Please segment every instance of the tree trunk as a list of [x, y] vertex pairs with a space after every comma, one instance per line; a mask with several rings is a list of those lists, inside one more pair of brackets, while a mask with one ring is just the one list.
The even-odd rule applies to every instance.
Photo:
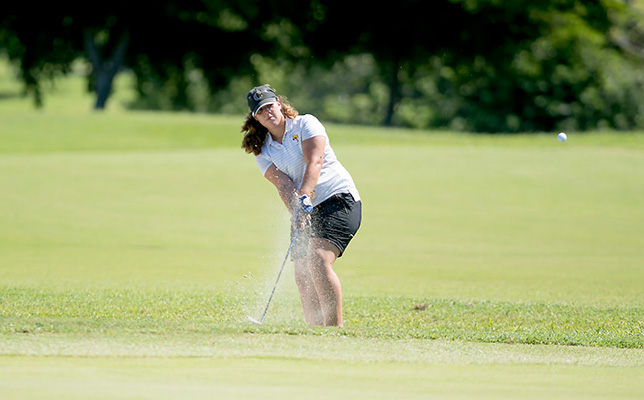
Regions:
[[127, 32], [122, 34], [111, 55], [108, 59], [103, 60], [100, 54], [99, 50], [92, 33], [89, 30], [84, 32], [85, 45], [87, 54], [92, 66], [92, 71], [94, 83], [94, 88], [97, 98], [94, 108], [96, 110], [103, 110], [110, 95], [113, 81], [115, 76], [123, 65], [129, 40], [129, 36]]

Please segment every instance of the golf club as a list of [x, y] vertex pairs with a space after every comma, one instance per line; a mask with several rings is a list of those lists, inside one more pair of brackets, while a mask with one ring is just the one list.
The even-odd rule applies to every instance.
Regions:
[[285, 265], [290, 253], [299, 231], [300, 227], [298, 226], [294, 233], [285, 257], [278, 274], [273, 288], [264, 311], [263, 315], [259, 321], [249, 316], [246, 317], [250, 322], [261, 325], [263, 322], [267, 313], [268, 309], [274, 294], [282, 273]]

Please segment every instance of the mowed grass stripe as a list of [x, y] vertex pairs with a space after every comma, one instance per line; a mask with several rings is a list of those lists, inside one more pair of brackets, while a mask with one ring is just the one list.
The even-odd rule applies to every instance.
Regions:
[[165, 358], [218, 358], [227, 359], [252, 358], [292, 360], [330, 360], [357, 363], [399, 363], [445, 365], [525, 364], [568, 365], [574, 366], [644, 368], [644, 350], [595, 347], [470, 342], [466, 341], [375, 338], [361, 338], [344, 335], [325, 335], [259, 334], [255, 332], [206, 335], [197, 332], [183, 333], [114, 335], [108, 332], [89, 335], [60, 333], [9, 335], [3, 336], [1, 357], [99, 357], [142, 358], [154, 357]]
[[[394, 146], [339, 146], [337, 151], [357, 181], [364, 200], [363, 227], [337, 266], [348, 294], [442, 298], [623, 305], [641, 306], [644, 298], [644, 237], [640, 234], [644, 213], [639, 200], [644, 197], [644, 159], [637, 150], [590, 148], [555, 149]], [[7, 285], [73, 287], [147, 287], [219, 289], [234, 283], [250, 272], [256, 276], [272, 275], [274, 262], [283, 257], [288, 240], [288, 216], [270, 184], [261, 177], [252, 159], [236, 149], [143, 152], [71, 153], [1, 156], [0, 169], [5, 191], [0, 199], [0, 263], [0, 278]]]
[[444, 398], [475, 399], [519, 398], [526, 399], [569, 399], [573, 398], [614, 399], [636, 399], [643, 389], [641, 368], [536, 364], [531, 365], [495, 364], [462, 364], [375, 363], [277, 358], [110, 358], [48, 358], [0, 357], [0, 391], [9, 398], [32, 399], [84, 399], [88, 398], [109, 399], [135, 398], [150, 399], [211, 399], [215, 397], [242, 399], [278, 399], [291, 398], [324, 399], [330, 398], [383, 399], [399, 398], [412, 399]]
[[283, 300], [275, 304], [265, 326], [256, 326], [245, 322], [245, 316], [256, 311], [252, 298], [242, 298], [227, 294], [143, 290], [131, 291], [50, 291], [12, 288], [0, 291], [0, 332], [8, 334], [66, 333], [71, 334], [108, 333], [116, 335], [140, 334], [241, 333], [245, 332], [343, 336], [362, 338], [423, 339], [440, 339], [511, 343], [572, 345], [634, 348], [644, 348], [644, 308], [583, 306], [485, 301], [464, 302], [438, 299], [348, 296], [345, 301], [345, 327], [341, 329], [310, 328], [303, 325], [297, 302]]

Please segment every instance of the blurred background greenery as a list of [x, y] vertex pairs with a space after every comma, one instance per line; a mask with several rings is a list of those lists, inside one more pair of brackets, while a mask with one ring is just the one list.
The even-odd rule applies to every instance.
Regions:
[[[9, 2], [0, 16], [0, 56], [37, 107], [48, 107], [43, 85], [65, 74], [84, 77], [80, 89], [93, 94], [86, 107], [102, 110], [114, 102], [115, 82], [126, 76], [130, 93], [119, 105], [129, 109], [174, 110], [228, 114], [246, 113], [245, 92], [254, 85], [270, 83], [303, 113], [313, 113], [328, 122], [487, 132], [521, 132], [644, 129], [644, 0], [438, 0], [434, 1], [400, 0], [391, 4], [362, 1], [314, 0], [165, 0], [141, 3], [136, 7], [123, 0], [113, 0], [105, 3], [80, 5], [69, 2]], [[0, 87], [0, 104], [9, 94]]]

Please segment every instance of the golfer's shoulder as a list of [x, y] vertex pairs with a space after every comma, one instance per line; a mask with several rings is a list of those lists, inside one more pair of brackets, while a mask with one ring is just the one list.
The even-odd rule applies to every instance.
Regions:
[[294, 128], [304, 133], [313, 136], [325, 134], [325, 129], [321, 122], [314, 115], [308, 114], [298, 115], [293, 122]]

